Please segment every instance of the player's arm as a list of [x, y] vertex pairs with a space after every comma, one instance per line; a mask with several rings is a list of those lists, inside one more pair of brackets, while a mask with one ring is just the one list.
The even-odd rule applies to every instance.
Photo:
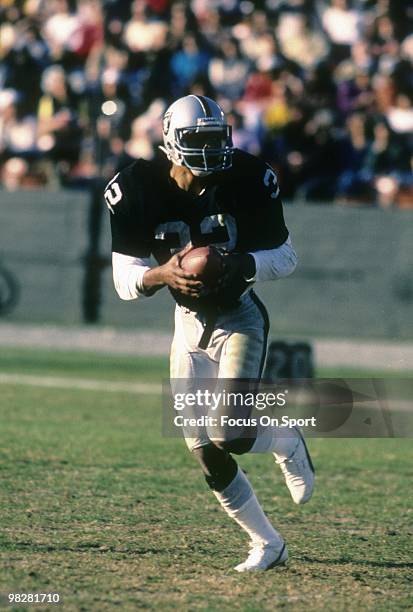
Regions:
[[142, 288], [144, 292], [152, 294], [161, 288], [166, 285], [175, 290], [192, 297], [198, 297], [203, 289], [203, 283], [198, 280], [196, 275], [187, 274], [182, 269], [180, 264], [183, 256], [193, 248], [190, 244], [181, 251], [170, 258], [165, 264], [145, 270], [142, 279]]
[[221, 281], [220, 287], [230, 285], [235, 279], [239, 279], [249, 283], [264, 281], [270, 281], [286, 277], [293, 273], [297, 264], [297, 256], [293, 247], [290, 236], [288, 236], [287, 240], [281, 245], [272, 249], [258, 250], [249, 253], [241, 254], [230, 254], [225, 257], [226, 263], [224, 276]]
[[143, 277], [146, 271], [150, 270], [150, 258], [135, 257], [122, 253], [112, 252], [112, 265], [114, 286], [119, 296], [122, 300], [131, 300], [149, 296], [156, 291], [151, 293], [144, 288], [143, 281]]
[[281, 245], [272, 249], [259, 250], [250, 253], [254, 260], [254, 264], [255, 270], [254, 274], [245, 278], [249, 282], [270, 281], [286, 277], [293, 273], [297, 265], [298, 260], [297, 255], [293, 247], [290, 234], [286, 241]]
[[189, 246], [178, 254], [172, 256], [170, 260], [163, 265], [151, 267], [151, 229], [146, 226], [143, 208], [140, 203], [139, 196], [139, 183], [136, 178], [132, 176], [132, 166], [117, 175], [109, 182], [104, 191], [104, 196], [110, 213], [110, 220], [112, 239], [112, 263], [114, 286], [120, 298], [124, 300], [131, 300], [151, 296], [166, 285], [187, 295], [194, 297], [199, 295], [203, 285], [195, 276], [186, 274], [180, 267], [180, 261], [184, 254], [193, 247]]
[[144, 289], [142, 281], [144, 273], [150, 268], [150, 245], [140, 222], [140, 207], [138, 186], [134, 186], [130, 167], [113, 177], [104, 189], [104, 197], [110, 213], [110, 223], [112, 239], [112, 266], [114, 286], [120, 298], [124, 300], [133, 300], [147, 295]]
[[166, 286], [192, 297], [198, 297], [204, 285], [193, 275], [186, 274], [180, 266], [181, 257], [193, 247], [190, 245], [174, 256], [163, 265], [152, 267], [150, 258], [132, 256], [112, 251], [112, 264], [114, 285], [119, 297], [124, 300], [131, 300], [151, 296], [161, 289]]
[[197, 297], [204, 284], [196, 280], [196, 276], [185, 274], [180, 265], [180, 261], [184, 254], [193, 247], [189, 246], [178, 254], [174, 255], [168, 262], [161, 266], [151, 267], [151, 259], [135, 257], [115, 252], [112, 253], [112, 263], [114, 284], [119, 297], [124, 300], [132, 300], [141, 297], [149, 297], [164, 287], [168, 286], [186, 295]]
[[180, 266], [181, 257], [193, 247], [189, 245], [179, 253], [174, 255], [163, 265], [151, 267], [152, 235], [152, 228], [148, 226], [143, 205], [140, 199], [139, 167], [131, 166], [115, 176], [104, 189], [104, 196], [110, 212], [110, 219], [112, 238], [112, 263], [114, 284], [119, 297], [124, 300], [130, 300], [151, 296], [159, 290], [166, 286], [192, 297], [196, 297], [200, 295], [203, 285], [196, 276], [185, 273]]
[[248, 201], [255, 203], [253, 213], [248, 219], [248, 232], [244, 233], [249, 237], [244, 239], [240, 250], [248, 252], [240, 254], [230, 255], [228, 259], [229, 276], [238, 275], [248, 282], [267, 281], [274, 280], [288, 276], [295, 270], [297, 263], [297, 257], [287, 228], [285, 224], [279, 186], [274, 171], [268, 166], [264, 166], [262, 171], [253, 183], [246, 189]]

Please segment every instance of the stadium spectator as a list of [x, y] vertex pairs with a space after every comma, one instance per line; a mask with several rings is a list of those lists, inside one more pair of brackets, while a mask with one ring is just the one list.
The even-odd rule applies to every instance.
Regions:
[[279, 40], [283, 55], [290, 60], [305, 69], [313, 68], [321, 61], [326, 58], [329, 48], [325, 37], [321, 31], [312, 26], [304, 13], [296, 12], [285, 12], [281, 14], [276, 32]]
[[35, 157], [37, 152], [36, 137], [36, 132], [37, 128], [35, 118], [29, 115], [23, 115], [19, 111], [19, 95], [15, 90], [9, 89], [5, 89], [0, 94], [0, 154], [5, 159], [16, 156], [28, 159]]
[[326, 7], [322, 16], [322, 22], [324, 29], [332, 44], [335, 51], [339, 51], [339, 55], [348, 53], [350, 46], [354, 44], [359, 40], [360, 32], [360, 14], [350, 8], [348, 0], [332, 0], [331, 5]]
[[52, 65], [45, 70], [42, 77], [42, 86], [43, 94], [40, 99], [37, 112], [38, 124], [38, 148], [45, 153], [49, 159], [56, 163], [59, 174], [63, 176], [69, 173], [74, 164], [78, 161], [80, 152], [82, 132], [79, 110], [79, 101], [68, 86], [66, 75], [62, 67], [58, 65]]
[[403, 140], [399, 139], [390, 129], [385, 120], [380, 120], [375, 124], [373, 139], [369, 148], [365, 164], [366, 170], [371, 176], [377, 196], [377, 200], [379, 204], [386, 207], [394, 204], [402, 179], [403, 174], [409, 172], [409, 155]]
[[166, 23], [150, 17], [150, 8], [144, 0], [135, 0], [132, 4], [132, 15], [124, 29], [124, 41], [131, 53], [148, 52], [162, 48], [165, 44], [167, 31], [167, 27]]
[[198, 76], [207, 73], [209, 60], [209, 54], [202, 45], [198, 36], [193, 33], [188, 33], [184, 35], [181, 48], [172, 55], [170, 66], [173, 78], [173, 92], [174, 97], [183, 96], [193, 80]]
[[341, 143], [341, 172], [338, 179], [337, 188], [337, 198], [341, 199], [345, 202], [352, 201], [362, 201], [372, 199], [370, 173], [366, 168], [366, 159], [369, 149], [369, 145], [367, 137], [365, 121], [365, 115], [358, 111], [349, 115], [346, 122], [347, 132], [343, 137]]
[[230, 38], [222, 40], [221, 52], [219, 57], [213, 58], [209, 64], [208, 73], [211, 84], [215, 88], [217, 95], [229, 100], [236, 100], [242, 97], [245, 87], [245, 82], [250, 70], [250, 64], [241, 54], [238, 41], [234, 38]]
[[192, 92], [217, 97], [234, 119], [234, 139], [242, 147], [269, 158], [281, 176], [284, 193], [292, 199], [299, 197], [344, 202], [356, 200], [384, 205], [397, 204], [401, 193], [407, 200], [412, 192], [411, 161], [413, 154], [413, 41], [412, 36], [413, 14], [409, 4], [391, 0], [263, 0], [256, 2], [229, 0], [53, 0], [29, 0], [0, 4], [0, 169], [4, 187], [43, 185], [45, 175], [50, 185], [75, 186], [100, 170], [109, 174], [138, 155], [155, 156], [161, 137], [151, 126], [151, 105], [166, 107], [173, 98]]

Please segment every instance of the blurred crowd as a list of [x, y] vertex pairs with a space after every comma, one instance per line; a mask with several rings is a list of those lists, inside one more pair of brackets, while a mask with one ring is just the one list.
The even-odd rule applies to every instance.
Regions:
[[190, 93], [204, 94], [218, 100], [230, 117], [235, 145], [268, 160], [279, 174], [285, 197], [291, 199], [413, 207], [413, 3], [397, 0], [263, 0], [255, 2], [241, 0], [0, 0], [0, 170], [2, 187], [8, 190], [58, 187], [85, 188], [95, 175], [109, 176], [139, 156], [150, 159], [160, 154], [161, 117], [166, 107], [177, 97]]

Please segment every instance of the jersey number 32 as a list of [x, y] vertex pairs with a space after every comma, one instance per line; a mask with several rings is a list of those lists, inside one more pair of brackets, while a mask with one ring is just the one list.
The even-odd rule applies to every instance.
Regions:
[[155, 240], [162, 241], [162, 244], [170, 250], [171, 254], [177, 252], [190, 242], [195, 244], [212, 245], [230, 251], [234, 249], [237, 241], [237, 230], [235, 218], [230, 214], [219, 213], [210, 215], [203, 218], [196, 233], [198, 235], [192, 235], [190, 226], [183, 221], [172, 221], [163, 223], [158, 225], [155, 230]]

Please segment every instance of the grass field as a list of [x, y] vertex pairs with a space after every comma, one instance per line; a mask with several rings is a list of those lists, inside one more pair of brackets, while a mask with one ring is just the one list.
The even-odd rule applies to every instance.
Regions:
[[[291, 559], [288, 569], [253, 575], [237, 575], [231, 568], [247, 555], [247, 539], [219, 508], [182, 440], [161, 437], [161, 397], [118, 391], [39, 387], [14, 383], [0, 385], [0, 467], [1, 557], [0, 592], [59, 592], [64, 605], [59, 609], [92, 611], [149, 609], [166, 610], [405, 610], [413, 608], [411, 542], [413, 533], [411, 487], [413, 456], [411, 440], [309, 440], [317, 471], [317, 492], [308, 506], [295, 507], [270, 456], [244, 456], [240, 460], [269, 516], [288, 541]], [[0, 372], [103, 381], [158, 383], [167, 373], [167, 364], [162, 360], [14, 350], [6, 349], [0, 354]]]

